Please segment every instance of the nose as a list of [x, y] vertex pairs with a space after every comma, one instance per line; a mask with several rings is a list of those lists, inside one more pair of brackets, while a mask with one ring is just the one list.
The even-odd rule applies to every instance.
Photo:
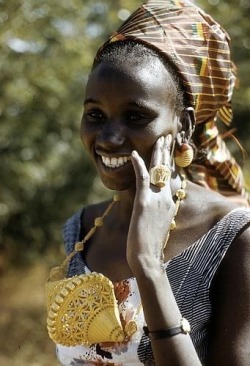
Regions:
[[111, 150], [116, 149], [121, 146], [122, 146], [125, 140], [124, 132], [123, 128], [119, 122], [117, 121], [106, 121], [99, 135], [96, 140], [97, 145], [102, 148], [107, 150]]

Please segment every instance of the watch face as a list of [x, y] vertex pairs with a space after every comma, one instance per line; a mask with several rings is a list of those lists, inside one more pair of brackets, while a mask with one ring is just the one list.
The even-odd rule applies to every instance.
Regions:
[[181, 326], [184, 333], [190, 333], [191, 329], [189, 322], [184, 318], [182, 318], [181, 321]]

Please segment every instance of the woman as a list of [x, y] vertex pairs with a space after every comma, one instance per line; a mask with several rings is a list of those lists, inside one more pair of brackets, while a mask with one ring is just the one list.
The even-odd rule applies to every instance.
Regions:
[[[119, 199], [86, 207], [70, 219], [65, 226], [65, 242], [70, 261], [68, 276], [88, 275], [94, 271], [102, 274], [114, 283], [114, 292], [118, 302], [120, 317], [125, 336], [122, 340], [114, 342], [80, 342], [81, 334], [86, 331], [89, 317], [79, 320], [84, 312], [83, 297], [79, 296], [70, 315], [78, 325], [77, 331], [69, 330], [74, 343], [63, 342], [57, 345], [58, 357], [62, 365], [230, 365], [249, 366], [250, 326], [250, 295], [249, 234], [250, 212], [217, 192], [236, 197], [239, 202], [247, 204], [241, 170], [228, 151], [217, 130], [217, 116], [229, 122], [231, 118], [230, 101], [235, 78], [229, 54], [227, 34], [214, 21], [192, 3], [169, 1], [150, 1], [136, 11], [98, 52], [87, 84], [81, 130], [82, 140], [105, 186], [119, 193]], [[105, 327], [106, 323], [99, 322], [99, 328]], [[74, 246], [80, 239], [80, 245], [74, 250]], [[64, 327], [69, 325], [63, 318]]]

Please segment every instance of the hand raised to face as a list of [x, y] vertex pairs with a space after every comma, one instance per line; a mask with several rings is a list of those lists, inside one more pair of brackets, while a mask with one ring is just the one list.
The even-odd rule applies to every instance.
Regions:
[[[158, 265], [159, 269], [162, 256], [162, 249], [167, 237], [171, 221], [174, 215], [175, 205], [172, 196], [170, 181], [172, 180], [170, 176], [165, 185], [162, 189], [150, 183], [150, 174], [146, 167], [142, 159], [135, 150], [130, 157], [135, 171], [136, 179], [136, 192], [129, 230], [127, 244], [127, 259], [131, 269], [135, 273], [143, 271], [149, 262], [154, 267]], [[171, 166], [171, 159], [170, 148], [173, 136], [169, 135], [166, 137], [160, 137], [156, 142], [152, 154], [150, 168], [151, 169], [156, 165], [162, 165]]]
[[[154, 185], [156, 186], [152, 180], [151, 173], [152, 171], [156, 171], [156, 176], [157, 174], [157, 169], [160, 170], [162, 169], [168, 171], [168, 175], [165, 180], [165, 184], [171, 177], [171, 173], [172, 159], [170, 151], [171, 147], [172, 139], [172, 135], [170, 134], [166, 136], [167, 137], [162, 136], [157, 140], [153, 149], [150, 163], [149, 172], [147, 169], [144, 162], [140, 158], [137, 152], [135, 150], [132, 154], [132, 158], [131, 159], [135, 170], [136, 178], [137, 188], [144, 187], [145, 189], [148, 185], [148, 188], [154, 189]], [[139, 183], [144, 179], [144, 184], [143, 182]]]
[[166, 138], [162, 137], [158, 139], [156, 145], [160, 145], [159, 148], [154, 148], [150, 164], [150, 171], [149, 169], [150, 177], [150, 183], [160, 188], [165, 187], [167, 181], [171, 176], [171, 160], [171, 156], [169, 156], [170, 146], [172, 139], [172, 135], [169, 134]]

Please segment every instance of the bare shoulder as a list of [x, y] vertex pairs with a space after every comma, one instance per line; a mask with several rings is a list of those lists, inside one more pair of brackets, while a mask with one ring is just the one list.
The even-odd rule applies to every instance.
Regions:
[[[182, 203], [182, 205], [177, 217], [177, 229], [173, 236], [174, 241], [174, 245], [178, 245], [179, 242], [183, 242], [182, 238], [185, 237], [185, 245], [186, 247], [198, 240], [217, 224], [218, 222], [230, 212], [239, 207], [238, 203], [221, 195], [211, 190], [209, 190], [191, 182], [188, 182], [187, 189], [187, 197]], [[179, 248], [179, 251], [183, 250], [185, 248]]]
[[188, 185], [189, 187], [187, 201], [187, 206], [189, 206], [189, 212], [190, 210], [192, 215], [196, 220], [194, 221], [202, 222], [204, 226], [206, 225], [208, 230], [213, 226], [227, 214], [235, 209], [240, 207], [245, 208], [246, 206], [246, 201], [239, 196], [226, 197], [216, 192], [202, 187], [190, 181]]

